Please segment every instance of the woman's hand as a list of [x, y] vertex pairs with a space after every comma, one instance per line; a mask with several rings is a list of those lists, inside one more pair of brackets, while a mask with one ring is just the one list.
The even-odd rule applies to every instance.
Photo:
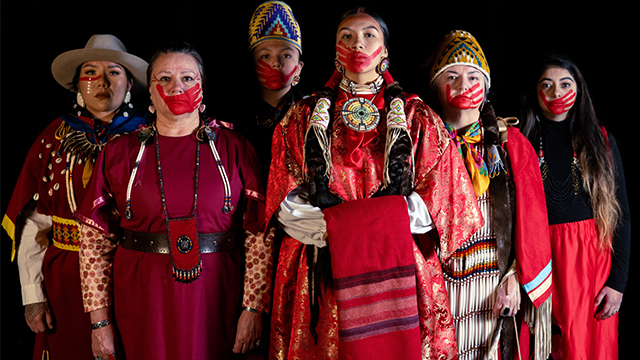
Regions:
[[244, 310], [241, 315], [238, 324], [235, 344], [232, 350], [236, 353], [246, 353], [259, 345], [259, 341], [261, 337], [262, 329], [262, 318], [261, 314]]
[[91, 334], [92, 344], [92, 351], [95, 358], [100, 358], [103, 360], [116, 359], [115, 352], [115, 337], [113, 325], [111, 324], [104, 327], [98, 329], [92, 330], [92, 336]]
[[[597, 312], [596, 317], [597, 320], [604, 320], [614, 315], [619, 311], [623, 297], [623, 293], [617, 291], [605, 285], [596, 298], [594, 306]], [[597, 311], [598, 308], [601, 311]]]
[[25, 305], [25, 318], [27, 324], [33, 332], [38, 333], [53, 329], [53, 318], [50, 309], [47, 301]]
[[518, 301], [518, 290], [519, 292], [518, 283], [515, 274], [511, 274], [497, 289], [497, 297], [493, 312], [495, 317], [505, 316], [510, 317], [516, 315], [519, 306]]
[[[96, 329], [92, 329], [91, 335], [92, 345], [92, 351], [95, 359], [110, 360], [116, 359], [115, 340], [115, 332], [113, 323]], [[110, 312], [108, 307], [98, 309], [90, 312], [91, 323], [97, 323], [103, 320], [110, 318]]]

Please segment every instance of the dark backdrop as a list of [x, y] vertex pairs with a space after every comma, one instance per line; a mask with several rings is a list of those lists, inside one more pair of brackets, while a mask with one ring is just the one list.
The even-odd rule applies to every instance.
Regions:
[[[540, 1], [514, 2], [410, 1], [289, 1], [302, 28], [304, 67], [300, 87], [308, 93], [322, 86], [331, 74], [333, 67], [335, 22], [342, 13], [356, 6], [370, 5], [387, 21], [391, 33], [390, 54], [390, 71], [406, 90], [427, 97], [428, 75], [420, 66], [434, 50], [441, 37], [451, 29], [469, 30], [482, 46], [490, 65], [492, 80], [491, 99], [499, 116], [517, 116], [520, 96], [534, 57], [545, 52], [560, 52], [573, 57], [583, 72], [601, 120], [618, 141], [626, 169], [628, 191], [633, 213], [638, 194], [631, 180], [635, 117], [639, 92], [636, 72], [637, 44], [628, 24], [632, 17], [622, 16], [633, 10], [621, 6], [618, 1], [547, 4]], [[1, 110], [0, 210], [3, 215], [28, 149], [44, 127], [61, 113], [70, 110], [74, 95], [58, 85], [51, 75], [50, 64], [62, 52], [83, 47], [91, 35], [98, 33], [112, 33], [124, 42], [130, 52], [148, 60], [156, 44], [168, 39], [181, 39], [192, 43], [203, 55], [209, 80], [204, 99], [212, 114], [239, 125], [247, 118], [246, 105], [251, 84], [248, 79], [246, 29], [254, 9], [261, 1], [208, 2], [183, 0], [174, 2], [157, 1], [97, 2], [67, 1], [15, 1], [2, 3]], [[16, 264], [10, 262], [11, 241], [4, 231], [0, 231], [2, 355], [12, 359], [28, 358], [34, 337], [24, 323]], [[632, 264], [630, 278], [621, 311], [620, 340], [622, 352], [631, 348], [631, 330], [638, 313], [634, 305], [638, 294], [632, 294], [637, 266]], [[146, 106], [148, 95], [134, 94], [133, 103]]]

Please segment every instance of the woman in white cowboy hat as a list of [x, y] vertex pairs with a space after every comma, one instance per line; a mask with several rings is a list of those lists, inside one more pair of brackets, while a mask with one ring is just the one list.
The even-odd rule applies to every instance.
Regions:
[[120, 40], [111, 35], [93, 35], [84, 48], [65, 52], [52, 62], [52, 74], [59, 84], [77, 94], [77, 103], [71, 113], [62, 115], [51, 123], [38, 137], [27, 156], [2, 223], [14, 243], [12, 259], [17, 256], [26, 322], [37, 335], [34, 357], [40, 359], [46, 350], [53, 359], [86, 359], [91, 357], [91, 331], [88, 314], [83, 311], [80, 284], [78, 250], [79, 231], [75, 218], [75, 209], [84, 197], [87, 183], [92, 173], [94, 162], [105, 143], [117, 136], [136, 129], [146, 122], [145, 115], [135, 109], [131, 103], [131, 90], [135, 83], [144, 86], [147, 63], [136, 56], [129, 54]]

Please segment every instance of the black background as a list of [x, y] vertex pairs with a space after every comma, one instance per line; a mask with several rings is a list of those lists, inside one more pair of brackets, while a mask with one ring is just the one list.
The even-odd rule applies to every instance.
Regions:
[[[335, 23], [341, 14], [356, 6], [369, 5], [386, 19], [391, 35], [389, 53], [391, 74], [406, 90], [426, 98], [428, 94], [428, 74], [419, 68], [435, 49], [442, 36], [452, 29], [467, 30], [474, 35], [484, 50], [491, 70], [492, 86], [490, 97], [499, 116], [517, 116], [520, 97], [535, 57], [545, 52], [559, 52], [570, 56], [577, 62], [586, 79], [599, 117], [617, 139], [625, 166], [628, 192], [633, 215], [638, 194], [631, 180], [633, 165], [632, 148], [637, 142], [634, 131], [639, 94], [637, 37], [631, 29], [631, 8], [623, 6], [621, 1], [552, 3], [541, 1], [502, 2], [488, 1], [370, 1], [288, 1], [302, 29], [304, 67], [300, 87], [307, 94], [323, 85], [332, 72], [335, 53]], [[57, 84], [51, 74], [50, 66], [54, 58], [62, 52], [83, 47], [92, 34], [111, 33], [123, 41], [129, 52], [148, 60], [157, 44], [169, 39], [187, 40], [202, 53], [209, 82], [204, 97], [210, 113], [240, 126], [249, 116], [246, 112], [252, 82], [248, 78], [246, 30], [251, 16], [259, 1], [204, 2], [200, 1], [153, 1], [99, 2], [75, 1], [2, 2], [0, 161], [0, 209], [3, 215], [28, 149], [48, 123], [71, 108], [74, 95]], [[21, 359], [30, 357], [33, 337], [24, 321], [16, 264], [10, 262], [11, 239], [1, 230], [0, 252], [1, 274], [1, 350], [4, 359]], [[620, 337], [621, 359], [632, 347], [631, 331], [639, 316], [634, 304], [638, 295], [633, 293], [637, 266], [632, 263], [630, 277], [620, 315]], [[134, 94], [132, 103], [146, 107], [148, 94]]]

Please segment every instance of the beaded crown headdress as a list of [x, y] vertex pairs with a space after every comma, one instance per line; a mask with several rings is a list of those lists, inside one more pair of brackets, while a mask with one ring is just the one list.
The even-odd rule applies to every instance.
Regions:
[[469, 32], [461, 30], [453, 30], [446, 35], [442, 40], [438, 49], [435, 60], [430, 72], [432, 86], [434, 81], [443, 71], [452, 66], [457, 65], [467, 65], [475, 67], [483, 73], [487, 79], [487, 90], [490, 86], [490, 72], [488, 64], [482, 49], [477, 41]]
[[249, 51], [252, 51], [256, 46], [262, 42], [270, 40], [275, 40], [284, 41], [289, 43], [302, 53], [301, 42], [301, 33], [299, 25], [295, 18], [291, 9], [286, 3], [279, 1], [271, 1], [263, 3], [257, 7], [251, 19], [248, 32]]

